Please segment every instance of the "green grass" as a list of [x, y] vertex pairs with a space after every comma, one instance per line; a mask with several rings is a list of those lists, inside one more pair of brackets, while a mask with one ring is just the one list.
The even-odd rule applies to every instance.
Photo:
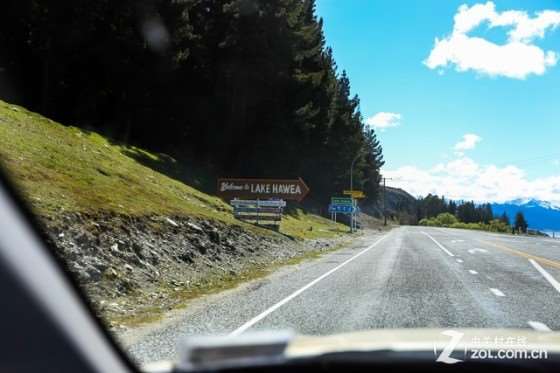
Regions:
[[327, 219], [308, 213], [301, 209], [296, 209], [293, 213], [289, 213], [284, 217], [281, 225], [280, 232], [299, 238], [304, 239], [331, 238], [349, 232], [349, 227], [338, 223], [334, 223]]
[[[159, 170], [189, 168], [189, 165], [181, 165], [167, 155], [154, 153], [132, 146], [116, 144], [97, 133], [62, 125], [21, 107], [0, 101], [0, 161], [38, 215], [54, 217], [66, 212], [111, 212], [128, 215], [167, 215], [192, 216], [217, 220], [230, 224], [237, 224], [262, 234], [272, 234], [271, 231], [240, 222], [233, 218], [230, 206], [218, 198], [202, 192], [161, 172], [153, 165], [160, 165]], [[299, 210], [282, 221], [281, 233], [301, 239], [310, 238], [331, 237], [347, 231], [347, 227]]]

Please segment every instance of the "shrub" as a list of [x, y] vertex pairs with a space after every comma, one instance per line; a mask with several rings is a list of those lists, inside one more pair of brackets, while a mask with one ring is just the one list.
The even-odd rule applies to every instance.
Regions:
[[510, 232], [511, 229], [510, 226], [503, 221], [498, 219], [493, 219], [488, 226], [488, 230], [492, 232], [498, 232], [505, 233]]
[[453, 215], [449, 213], [443, 213], [434, 218], [420, 220], [419, 225], [428, 226], [436, 226], [453, 228], [460, 229], [480, 230], [501, 233], [507, 233], [511, 231], [511, 226], [499, 219], [492, 220], [487, 224], [482, 222], [476, 223], [465, 223], [460, 221]]
[[441, 226], [448, 227], [458, 222], [457, 218], [452, 214], [450, 213], [442, 213], [437, 216], [436, 221]]

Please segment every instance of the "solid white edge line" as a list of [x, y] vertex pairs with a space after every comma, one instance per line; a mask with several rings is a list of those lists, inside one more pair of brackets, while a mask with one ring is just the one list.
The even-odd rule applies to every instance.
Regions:
[[421, 233], [422, 233], [432, 240], [437, 246], [450, 256], [452, 257], [456, 256], [453, 254], [437, 241], [429, 234], [425, 232], [422, 231]]
[[478, 274], [478, 272], [474, 270], [469, 270], [469, 274], [470, 273], [474, 275]]
[[371, 245], [354, 256], [325, 273], [293, 293], [275, 304], [263, 312], [251, 319], [228, 335], [230, 337], [238, 336], [276, 310], [296, 297], [322, 280], [362, 255], [373, 248], [386, 238], [390, 234], [386, 234]]
[[545, 270], [534, 260], [533, 259], [529, 259], [529, 261], [541, 274], [559, 293], [560, 291], [560, 283], [555, 279]]
[[506, 295], [503, 292], [496, 288], [490, 288], [490, 291], [495, 295], [499, 297], [503, 297]]
[[547, 325], [541, 322], [535, 321], [528, 321], [529, 326], [530, 326], [537, 331], [544, 332], [550, 332], [551, 330]]

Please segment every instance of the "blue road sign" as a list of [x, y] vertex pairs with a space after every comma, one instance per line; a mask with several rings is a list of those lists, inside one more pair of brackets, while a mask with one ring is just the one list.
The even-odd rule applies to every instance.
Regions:
[[342, 213], [346, 213], [348, 214], [358, 212], [357, 208], [352, 206], [342, 205], [331, 205], [333, 204], [329, 205], [329, 212]]

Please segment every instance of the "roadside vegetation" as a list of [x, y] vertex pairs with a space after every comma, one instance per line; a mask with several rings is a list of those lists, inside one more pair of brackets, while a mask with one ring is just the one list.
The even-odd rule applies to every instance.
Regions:
[[499, 219], [493, 219], [486, 223], [483, 222], [471, 223], [460, 222], [457, 217], [449, 213], [442, 213], [432, 218], [427, 218], [420, 220], [419, 225], [425, 226], [440, 227], [463, 229], [479, 230], [502, 233], [511, 233], [511, 229], [510, 225]]
[[500, 216], [494, 216], [491, 205], [487, 204], [476, 205], [473, 201], [463, 202], [458, 202], [434, 195], [430, 194], [424, 198], [418, 200], [418, 213], [419, 219], [418, 224], [424, 226], [445, 227], [452, 228], [478, 230], [502, 233], [527, 233], [528, 228], [528, 224], [522, 212], [518, 212], [514, 220], [513, 224], [505, 212]]
[[[216, 220], [229, 224], [238, 225], [267, 236], [273, 232], [233, 219], [231, 207], [219, 198], [205, 193], [162, 172], [171, 169], [188, 169], [189, 165], [181, 164], [167, 155], [148, 151], [137, 147], [119, 144], [95, 132], [65, 126], [18, 106], [0, 101], [0, 160], [38, 216], [55, 219], [67, 213], [109, 213], [138, 216], [146, 215], [187, 216]], [[298, 239], [332, 237], [347, 231], [347, 227], [298, 209], [282, 222], [280, 232]]]
[[[216, 177], [302, 178], [311, 189], [306, 202], [325, 209], [330, 199], [347, 188], [352, 165], [354, 185], [364, 191], [370, 204], [376, 204], [380, 194], [380, 169], [384, 164], [382, 148], [374, 128], [366, 125], [347, 73], [338, 68], [331, 49], [326, 45], [322, 19], [317, 19], [314, 0], [208, 2], [160, 0], [146, 4], [135, 0], [78, 2], [10, 2], [0, 14], [0, 25], [10, 32], [0, 32], [0, 45], [3, 51], [1, 71], [10, 84], [0, 84], [0, 162], [40, 220], [58, 253], [88, 292], [97, 309], [119, 317], [141, 317], [133, 303], [147, 298], [146, 308], [171, 301], [181, 292], [192, 296], [213, 291], [265, 273], [277, 263], [288, 264], [325, 250], [348, 231], [347, 226], [309, 212], [308, 205], [290, 203], [278, 232], [235, 220], [228, 202], [213, 196]], [[159, 298], [158, 288], [171, 285], [170, 299]], [[125, 298], [127, 306], [113, 306], [114, 300]], [[185, 279], [202, 285], [193, 287]]]
[[[331, 49], [326, 45], [322, 20], [316, 16], [315, 0], [251, 1], [189, 1], [161, 0], [145, 2], [134, 0], [111, 1], [107, 0], [89, 1], [70, 2], [12, 1], [0, 13], [2, 62], [1, 71], [11, 84], [0, 84], [0, 98], [25, 107], [62, 123], [108, 135], [119, 142], [135, 145], [150, 152], [138, 156], [157, 162], [159, 151], [179, 160], [185, 158], [212, 171], [213, 177], [302, 178], [311, 189], [310, 197], [323, 205], [347, 187], [351, 163], [357, 155], [354, 167], [354, 185], [361, 187], [372, 202], [377, 200], [380, 177], [379, 170], [383, 163], [382, 149], [373, 127], [366, 125], [360, 110], [360, 99], [352, 91], [349, 76], [338, 69]], [[135, 178], [130, 169], [111, 170], [111, 160], [100, 154], [101, 172]], [[58, 150], [55, 146], [44, 150], [56, 158]], [[117, 154], [123, 150], [135, 153], [135, 149], [112, 148]], [[169, 210], [175, 208], [168, 200], [163, 202]], [[76, 129], [75, 142], [79, 142], [80, 131]]]
[[184, 306], [189, 299], [237, 286], [241, 283], [262, 277], [281, 266], [316, 257], [337, 247], [348, 231], [348, 227], [311, 213], [296, 205], [289, 208], [277, 232], [234, 219], [231, 207], [222, 200], [188, 184], [189, 179], [195, 185], [205, 184], [204, 175], [167, 155], [116, 142], [95, 132], [62, 125], [22, 107], [0, 101], [0, 163], [44, 226], [58, 253], [86, 290], [93, 305], [110, 326], [132, 326], [158, 319], [168, 310]]

